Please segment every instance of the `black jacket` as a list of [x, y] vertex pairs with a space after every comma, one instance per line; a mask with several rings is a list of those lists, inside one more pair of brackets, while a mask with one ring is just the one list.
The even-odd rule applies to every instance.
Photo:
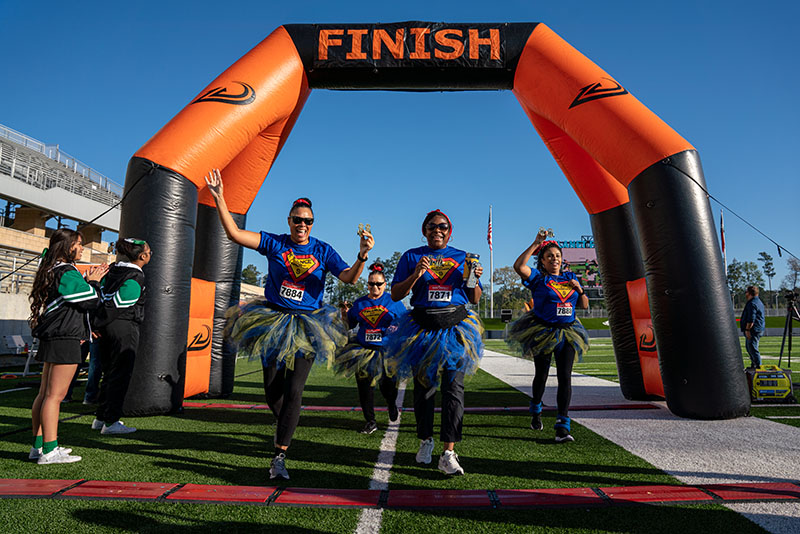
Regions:
[[32, 332], [33, 335], [43, 341], [60, 339], [75, 340], [87, 340], [90, 335], [89, 311], [94, 310], [100, 304], [99, 287], [96, 282], [87, 282], [73, 264], [58, 263], [53, 267], [54, 275], [54, 280], [50, 287], [47, 299], [45, 303], [45, 309]]
[[111, 265], [107, 274], [100, 283], [102, 298], [102, 304], [94, 315], [93, 326], [97, 328], [103, 327], [117, 320], [131, 321], [138, 324], [142, 323], [144, 319], [145, 291], [145, 277], [142, 271], [138, 266], [124, 262], [118, 262]]

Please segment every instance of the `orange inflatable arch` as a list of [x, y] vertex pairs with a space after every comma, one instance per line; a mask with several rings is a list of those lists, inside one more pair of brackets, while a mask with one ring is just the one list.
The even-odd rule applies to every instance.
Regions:
[[[541, 23], [438, 23], [414, 21], [386, 24], [298, 24], [281, 26], [214, 80], [132, 157], [127, 172], [120, 235], [145, 236], [159, 253], [147, 267], [149, 293], [140, 352], [124, 411], [136, 414], [161, 413], [179, 408], [183, 394], [225, 395], [232, 390], [234, 358], [221, 336], [224, 309], [237, 301], [242, 252], [224, 236], [202, 177], [212, 168], [223, 168], [227, 203], [242, 227], [249, 209], [312, 89], [442, 91], [511, 89], [590, 214], [604, 286], [623, 395], [634, 400], [664, 395], [671, 410], [679, 416], [709, 419], [736, 417], [748, 413], [749, 403], [739, 343], [708, 200], [700, 186], [705, 184], [697, 151], [609, 75]], [[196, 358], [197, 346], [206, 330], [212, 331], [209, 355]], [[649, 320], [652, 336], [639, 339], [634, 325]], [[628, 283], [637, 281], [642, 290], [629, 294]], [[640, 340], [651, 344], [641, 352]]]

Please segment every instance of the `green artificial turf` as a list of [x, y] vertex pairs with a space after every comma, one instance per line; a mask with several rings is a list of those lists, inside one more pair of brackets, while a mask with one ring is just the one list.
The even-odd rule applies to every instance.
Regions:
[[0, 532], [50, 534], [79, 533], [125, 533], [158, 534], [166, 532], [173, 534], [229, 534], [233, 533], [248, 534], [267, 532], [286, 534], [331, 533], [350, 533], [355, 530], [360, 510], [354, 509], [333, 509], [243, 505], [168, 503], [35, 499], [0, 499]]
[[[188, 408], [180, 415], [124, 418], [125, 423], [140, 429], [127, 436], [103, 436], [89, 428], [93, 417], [93, 408], [76, 402], [63, 404], [59, 441], [85, 458], [76, 464], [40, 466], [26, 459], [30, 441], [30, 407], [36, 388], [0, 395], [0, 448], [2, 478], [41, 478], [213, 484], [367, 489], [387, 422], [386, 412], [376, 412], [380, 431], [368, 436], [357, 433], [364, 423], [361, 412], [303, 412], [286, 461], [292, 480], [276, 484], [268, 478], [267, 470], [272, 451], [273, 417], [268, 409]], [[465, 414], [463, 441], [456, 446], [467, 476], [447, 478], [432, 465], [418, 465], [414, 458], [418, 445], [413, 412], [403, 412], [390, 483], [390, 489], [492, 489], [586, 487], [678, 483], [672, 477], [576, 423], [572, 425], [575, 443], [557, 445], [553, 440], [553, 416], [544, 415], [545, 431], [531, 432], [527, 414], [517, 412]], [[268, 506], [35, 499], [0, 499], [0, 532], [218, 532], [354, 532], [359, 511]], [[620, 509], [437, 511], [423, 512], [385, 510], [383, 532], [458, 531], [466, 532], [593, 531], [602, 532], [688, 530], [699, 524], [704, 531], [753, 532], [755, 527], [742, 517], [714, 505], [671, 507], [632, 507]], [[355, 381], [339, 379], [323, 368], [313, 369], [304, 394], [304, 405], [358, 406]], [[471, 407], [527, 405], [527, 397], [481, 370], [466, 381], [466, 405]], [[238, 361], [234, 393], [225, 399], [203, 399], [199, 402], [252, 405], [264, 403], [260, 363]], [[609, 340], [597, 340], [583, 365], [614, 365]], [[403, 405], [411, 407], [412, 391], [409, 387]], [[78, 386], [73, 397], [82, 399], [83, 385]], [[376, 392], [376, 406], [386, 405]], [[496, 351], [502, 341], [487, 344]], [[437, 433], [435, 455], [441, 451]]]
[[720, 505], [687, 505], [681, 506], [643, 505], [629, 508], [578, 508], [547, 510], [515, 510], [501, 509], [487, 512], [471, 510], [426, 512], [388, 510], [383, 513], [382, 534], [426, 534], [444, 532], [455, 532], [488, 534], [527, 533], [625, 533], [674, 534], [678, 532], [694, 532], [706, 534], [751, 534], [767, 532], [740, 515]]

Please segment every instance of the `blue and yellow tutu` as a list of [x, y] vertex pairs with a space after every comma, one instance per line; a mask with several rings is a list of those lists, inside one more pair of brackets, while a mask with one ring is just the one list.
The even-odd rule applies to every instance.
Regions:
[[577, 318], [571, 323], [556, 324], [546, 323], [534, 315], [533, 311], [529, 311], [509, 326], [507, 336], [510, 346], [519, 350], [524, 358], [531, 359], [537, 355], [552, 353], [563, 342], [569, 343], [575, 351], [578, 361], [582, 361], [583, 354], [589, 349], [589, 340], [587, 331]]
[[383, 350], [366, 347], [357, 342], [350, 342], [336, 356], [334, 364], [334, 371], [338, 374], [348, 378], [355, 376], [358, 380], [370, 379], [373, 386], [385, 376], [387, 376], [384, 359]]
[[483, 354], [483, 326], [476, 312], [469, 310], [465, 318], [452, 327], [435, 330], [423, 329], [413, 317], [411, 312], [402, 313], [391, 326], [396, 327], [386, 339], [384, 348], [388, 376], [397, 376], [398, 380], [414, 377], [427, 387], [438, 387], [442, 370], [460, 371], [470, 376], [476, 372]]
[[231, 307], [227, 312], [226, 340], [234, 344], [238, 353], [250, 359], [260, 358], [265, 368], [276, 362], [278, 368], [294, 369], [294, 361], [297, 355], [331, 367], [337, 351], [347, 343], [347, 328], [338, 309], [329, 305], [324, 305], [320, 308], [311, 312], [305, 312], [269, 307], [264, 299], [256, 299], [243, 305]]

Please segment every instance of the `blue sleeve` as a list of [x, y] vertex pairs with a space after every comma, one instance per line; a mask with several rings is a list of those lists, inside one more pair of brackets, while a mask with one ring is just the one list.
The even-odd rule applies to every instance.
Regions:
[[332, 247], [328, 245], [328, 252], [325, 263], [326, 269], [332, 274], [338, 278], [342, 271], [350, 267]]
[[405, 252], [401, 257], [397, 264], [396, 268], [391, 285], [402, 282], [410, 276], [411, 272], [409, 269], [409, 253]]
[[261, 231], [261, 239], [258, 248], [256, 249], [261, 255], [267, 256], [273, 253], [278, 250], [279, 243], [277, 235]]
[[537, 279], [542, 276], [541, 272], [537, 270], [532, 270], [531, 276], [526, 280], [521, 281], [524, 287], [531, 288], [536, 283]]
[[744, 323], [753, 323], [754, 321], [755, 310], [751, 300], [746, 303], [743, 315], [744, 319]]
[[392, 306], [391, 312], [394, 318], [398, 317], [406, 311], [405, 305], [400, 301], [397, 302], [394, 302], [394, 306]]
[[349, 328], [354, 328], [358, 323], [355, 311], [355, 306], [351, 306], [347, 313], [347, 320]]

